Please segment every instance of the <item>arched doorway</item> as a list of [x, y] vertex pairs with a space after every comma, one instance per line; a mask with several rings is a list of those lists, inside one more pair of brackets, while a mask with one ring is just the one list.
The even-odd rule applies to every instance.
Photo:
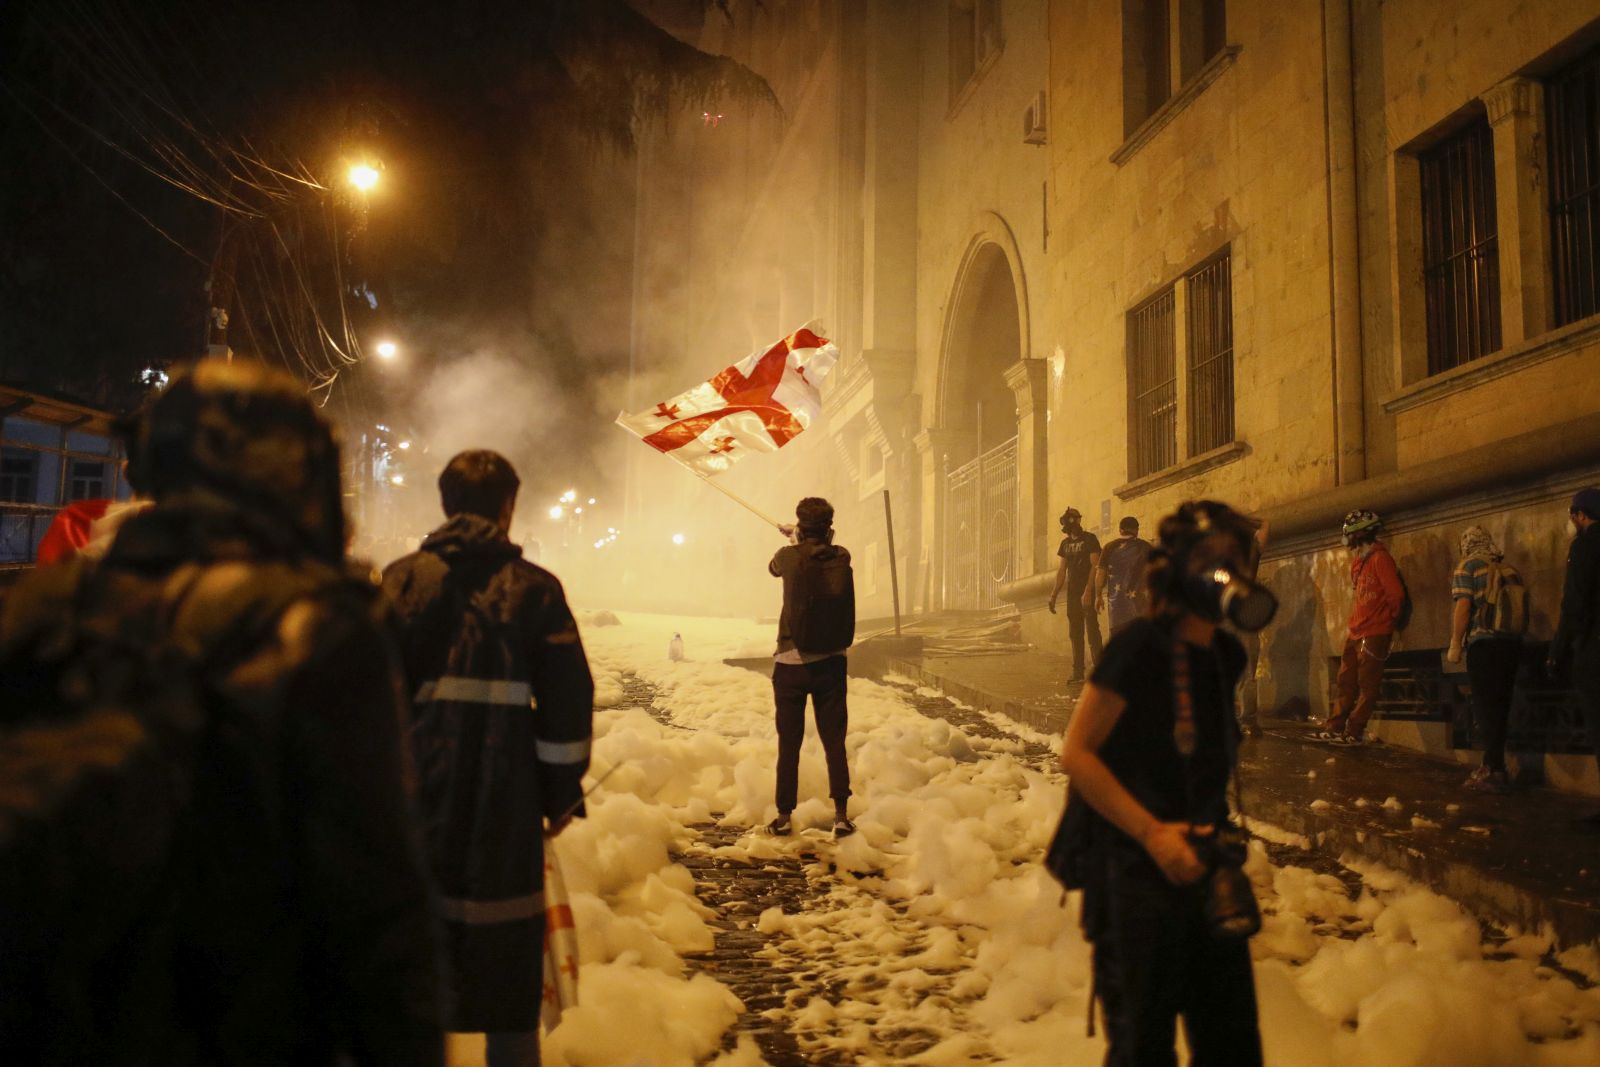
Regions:
[[1019, 561], [1028, 533], [1019, 528], [1018, 401], [1006, 373], [1024, 357], [1024, 308], [1013, 263], [1000, 243], [981, 237], [970, 249], [959, 274], [948, 315], [937, 416], [950, 442], [940, 543], [945, 607], [960, 609], [985, 609], [999, 605], [998, 588], [1018, 576]]

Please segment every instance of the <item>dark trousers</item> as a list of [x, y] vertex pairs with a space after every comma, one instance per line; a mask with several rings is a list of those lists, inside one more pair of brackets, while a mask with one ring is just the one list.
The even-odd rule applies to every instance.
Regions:
[[779, 746], [776, 789], [776, 807], [781, 814], [793, 812], [797, 802], [799, 756], [804, 734], [807, 696], [811, 698], [814, 707], [818, 733], [824, 749], [828, 772], [830, 793], [837, 806], [842, 806], [851, 794], [845, 744], [848, 717], [847, 702], [847, 658], [841, 654], [818, 662], [802, 665], [774, 663], [773, 685]]
[[1074, 677], [1086, 674], [1089, 665], [1084, 657], [1084, 639], [1086, 630], [1091, 658], [1096, 664], [1101, 657], [1102, 642], [1097, 611], [1083, 606], [1082, 599], [1084, 589], [1069, 590], [1066, 599], [1069, 635], [1073, 651]]
[[1182, 1016], [1193, 1067], [1258, 1067], [1263, 1063], [1251, 962], [1246, 941], [1215, 939], [1206, 927], [1203, 915], [1204, 889], [1200, 886], [1174, 887], [1157, 877], [1113, 876], [1109, 886], [1105, 923], [1095, 939], [1093, 961], [1095, 989], [1102, 1008], [1108, 1042], [1106, 1067], [1177, 1067], [1175, 1022]]
[[1505, 747], [1515, 679], [1522, 648], [1520, 638], [1508, 637], [1481, 637], [1467, 646], [1465, 657], [1471, 688], [1471, 702], [1474, 716], [1485, 743], [1484, 766], [1496, 771], [1505, 771]]
[[1337, 678], [1339, 701], [1335, 714], [1327, 721], [1326, 729], [1335, 733], [1343, 733], [1360, 738], [1375, 708], [1385, 666], [1393, 639], [1393, 633], [1354, 639], [1347, 637]]
[[1598, 763], [1600, 763], [1600, 635], [1578, 640], [1573, 652], [1571, 680], [1585, 727], [1587, 739]]
[[486, 1067], [540, 1067], [539, 1032], [535, 1030], [527, 1032], [499, 1032], [486, 1034]]

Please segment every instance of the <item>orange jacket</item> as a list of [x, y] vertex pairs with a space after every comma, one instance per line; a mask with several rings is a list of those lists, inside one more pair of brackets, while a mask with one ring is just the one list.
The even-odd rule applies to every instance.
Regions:
[[1357, 639], [1393, 633], [1402, 608], [1405, 594], [1396, 565], [1386, 546], [1381, 541], [1374, 543], [1372, 550], [1364, 557], [1357, 556], [1352, 559], [1351, 568], [1354, 596], [1348, 627], [1350, 637]]

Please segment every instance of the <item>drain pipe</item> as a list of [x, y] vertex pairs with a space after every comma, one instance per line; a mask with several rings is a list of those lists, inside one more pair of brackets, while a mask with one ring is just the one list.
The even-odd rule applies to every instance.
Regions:
[[1322, 0], [1324, 61], [1325, 142], [1328, 194], [1329, 270], [1335, 474], [1337, 485], [1348, 485], [1366, 477], [1366, 433], [1362, 338], [1357, 186], [1357, 155], [1354, 95], [1353, 0]]

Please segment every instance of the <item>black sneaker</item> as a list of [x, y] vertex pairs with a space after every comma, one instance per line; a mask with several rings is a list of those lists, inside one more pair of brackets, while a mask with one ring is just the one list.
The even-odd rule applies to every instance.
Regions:
[[835, 839], [846, 837], [856, 832], [856, 828], [852, 821], [844, 816], [837, 816], [833, 824], [833, 831]]
[[792, 831], [792, 824], [788, 816], [779, 816], [767, 824], [765, 828], [769, 835], [781, 837], [790, 835]]

